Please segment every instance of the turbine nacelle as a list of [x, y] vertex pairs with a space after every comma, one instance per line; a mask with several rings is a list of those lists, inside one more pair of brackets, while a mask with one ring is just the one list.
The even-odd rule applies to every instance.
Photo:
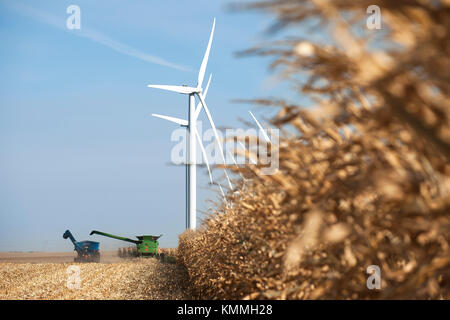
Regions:
[[205, 52], [199, 71], [197, 83], [196, 87], [183, 86], [161, 85], [148, 85], [149, 88], [161, 89], [162, 90], [170, 91], [182, 94], [196, 94], [200, 97], [200, 93], [202, 93], [202, 86], [205, 73], [208, 61], [214, 34], [216, 19], [214, 18], [213, 24], [206, 51]]

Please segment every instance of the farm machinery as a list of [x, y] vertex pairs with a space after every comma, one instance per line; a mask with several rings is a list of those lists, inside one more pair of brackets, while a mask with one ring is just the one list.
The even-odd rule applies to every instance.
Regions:
[[99, 242], [91, 241], [83, 241], [77, 242], [69, 230], [66, 230], [63, 236], [64, 240], [65, 239], [69, 238], [74, 245], [74, 251], [76, 251], [78, 255], [74, 258], [74, 262], [100, 262]]
[[135, 237], [139, 240], [135, 240], [102, 232], [94, 230], [89, 234], [91, 235], [96, 234], [120, 240], [133, 243], [137, 246], [130, 248], [120, 248], [118, 253], [120, 257], [150, 257], [164, 258], [164, 254], [158, 252], [158, 239], [163, 235], [155, 236], [149, 235], [137, 236]]

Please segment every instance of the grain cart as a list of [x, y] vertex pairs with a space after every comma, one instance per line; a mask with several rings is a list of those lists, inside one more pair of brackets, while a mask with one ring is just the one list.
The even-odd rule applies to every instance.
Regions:
[[159, 257], [163, 258], [163, 254], [158, 254], [158, 239], [163, 235], [155, 236], [149, 235], [137, 236], [135, 237], [139, 240], [135, 240], [106, 233], [94, 230], [89, 234], [91, 235], [96, 234], [120, 240], [136, 244], [136, 248], [119, 248], [119, 256], [122, 257], [144, 256], [145, 257], [152, 256]]
[[78, 254], [78, 256], [74, 258], [74, 262], [100, 262], [99, 242], [89, 241], [83, 241], [77, 242], [69, 230], [66, 230], [62, 237], [65, 239], [70, 238], [70, 239], [74, 245], [74, 249]]

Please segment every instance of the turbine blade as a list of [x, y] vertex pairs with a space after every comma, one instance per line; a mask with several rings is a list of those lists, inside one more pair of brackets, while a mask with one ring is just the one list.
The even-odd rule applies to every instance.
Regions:
[[235, 165], [238, 169], [238, 173], [243, 181], [244, 181], [244, 184], [247, 179], [245, 179], [245, 178], [239, 170], [239, 167], [236, 161], [234, 156], [233, 155], [230, 151], [228, 151], [229, 157], [230, 155]]
[[267, 143], [271, 143], [271, 142], [268, 136], [263, 128], [251, 111], [249, 111], [250, 114], [253, 118], [256, 123], [263, 134], [263, 136], [265, 140]]
[[225, 194], [221, 185], [220, 184], [219, 182], [218, 185], [220, 189], [222, 195], [226, 204], [228, 205], [228, 202], [227, 202]]
[[152, 116], [156, 117], [173, 122], [182, 126], [187, 126], [189, 121], [181, 119], [173, 117], [157, 114], [152, 114]]
[[212, 175], [209, 164], [207, 157], [206, 152], [203, 145], [199, 135], [197, 130], [196, 133], [197, 140], [200, 146], [203, 156], [204, 159], [207, 167], [210, 181], [211, 185], [213, 182]]
[[[206, 99], [206, 98], [209, 88], [212, 77], [212, 74], [210, 74], [205, 90], [201, 93], [204, 99]], [[196, 108], [195, 113], [195, 119], [197, 119], [199, 114], [200, 114], [201, 108], [202, 107], [201, 102], [199, 102]]]
[[[226, 164], [226, 161], [224, 155], [223, 149], [218, 135], [217, 130], [210, 113], [205, 101], [204, 100], [201, 94], [197, 93], [197, 97], [198, 96], [205, 111], [212, 128], [217, 142], [219, 147], [220, 153], [221, 156], [224, 164]], [[232, 191], [233, 187], [229, 178], [229, 177], [225, 167], [224, 170], [229, 186]]]
[[202, 94], [205, 99], [208, 92], [210, 84], [212, 77], [212, 73], [211, 73], [208, 79], [207, 85], [205, 89], [202, 93]]
[[158, 89], [175, 92], [182, 94], [191, 94], [196, 93], [200, 90], [197, 88], [189, 87], [185, 86], [181, 86], [163, 85], [149, 85], [146, 87]]
[[231, 157], [236, 167], [237, 166], [238, 168], [238, 165], [234, 157], [230, 151], [228, 151], [228, 153]]
[[198, 78], [197, 87], [202, 87], [202, 84], [207, 65], [211, 47], [212, 42], [214, 34], [215, 26], [216, 19], [214, 18], [213, 24], [209, 40], [208, 44], [199, 72]]

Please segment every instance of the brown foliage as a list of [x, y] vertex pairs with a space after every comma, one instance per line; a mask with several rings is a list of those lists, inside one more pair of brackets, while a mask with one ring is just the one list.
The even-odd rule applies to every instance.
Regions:
[[[384, 298], [391, 299], [432, 298], [450, 299], [450, 218], [450, 146], [450, 77], [450, 1], [378, 1], [383, 17], [384, 31], [364, 31], [358, 38], [354, 34], [359, 22], [366, 20], [365, 10], [373, 1], [328, 0], [297, 1], [275, 0], [253, 4], [249, 7], [274, 13], [278, 20], [276, 28], [305, 23], [306, 18], [317, 21], [334, 36], [326, 46], [303, 39], [291, 39], [252, 49], [248, 53], [275, 56], [273, 65], [304, 94], [312, 98], [317, 105], [307, 111], [280, 99], [276, 101], [258, 100], [262, 105], [280, 105], [280, 112], [271, 122], [280, 129], [295, 128], [296, 134], [282, 137], [279, 146], [279, 171], [273, 175], [260, 175], [257, 165], [249, 165], [239, 172], [252, 180], [240, 181], [244, 188], [228, 196], [229, 207], [224, 205], [206, 219], [198, 231], [180, 235], [179, 259], [187, 268], [197, 296], [202, 298], [337, 299]], [[382, 290], [368, 290], [366, 286], [366, 268], [371, 265], [381, 266]], [[376, 32], [378, 47], [370, 46]]]

